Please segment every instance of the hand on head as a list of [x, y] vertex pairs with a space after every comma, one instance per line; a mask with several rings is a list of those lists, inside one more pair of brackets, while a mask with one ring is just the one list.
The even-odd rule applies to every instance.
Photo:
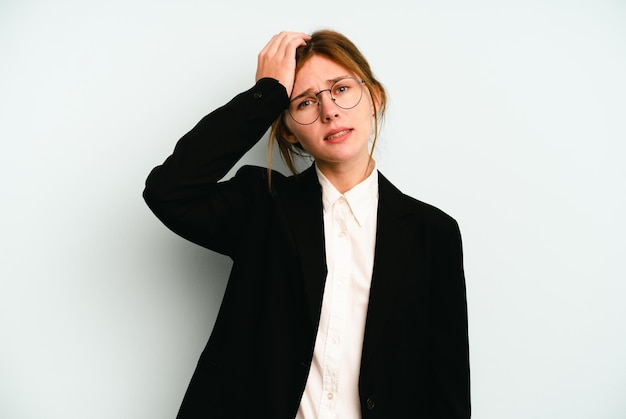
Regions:
[[296, 49], [300, 46], [306, 45], [306, 43], [311, 37], [306, 34], [298, 32], [282, 32], [273, 36], [258, 55], [258, 62], [256, 74], [256, 81], [262, 78], [267, 77], [273, 78], [279, 81], [286, 89], [290, 97], [294, 85], [296, 62], [295, 58], [296, 54]]

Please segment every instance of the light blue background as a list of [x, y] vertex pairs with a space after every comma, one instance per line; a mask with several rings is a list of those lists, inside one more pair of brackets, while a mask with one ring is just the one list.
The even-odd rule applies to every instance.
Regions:
[[[177, 140], [204, 115], [253, 83], [258, 52], [273, 34], [283, 29], [308, 31], [328, 27], [344, 32], [362, 49], [390, 94], [389, 113], [376, 154], [381, 171], [406, 193], [444, 209], [458, 220], [463, 232], [469, 305], [474, 419], [623, 419], [626, 415], [626, 273], [624, 265], [626, 228], [626, 2], [618, 0], [478, 1], [258, 1], [26, 1], [4, 0], [0, 7], [0, 417], [6, 419], [173, 419], [217, 312], [230, 261], [172, 235], [149, 211], [140, 197], [148, 171], [166, 158]], [[265, 141], [244, 158], [247, 163], [265, 164]]]

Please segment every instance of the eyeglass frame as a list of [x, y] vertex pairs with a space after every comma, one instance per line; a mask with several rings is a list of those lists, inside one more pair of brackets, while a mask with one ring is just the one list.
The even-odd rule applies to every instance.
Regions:
[[[316, 122], [320, 118], [321, 112], [321, 100], [319, 100], [319, 95], [324, 92], [328, 91], [332, 101], [335, 105], [341, 109], [347, 110], [355, 108], [361, 102], [363, 95], [362, 85], [365, 85], [365, 80], [359, 80], [358, 78], [349, 76], [350, 77], [343, 77], [334, 81], [330, 88], [321, 90], [314, 95], [318, 100], [317, 106], [318, 110], [316, 118], [312, 122], [306, 123], [302, 123], [296, 120], [290, 111], [290, 107], [292, 102], [298, 99], [300, 96], [290, 100], [289, 105], [287, 112], [293, 121], [300, 125], [310, 125]], [[338, 104], [332, 94], [332, 90], [335, 85], [340, 82], [347, 79], [352, 79], [356, 81], [361, 89], [361, 94], [359, 99], [353, 106], [349, 107], [343, 107]]]

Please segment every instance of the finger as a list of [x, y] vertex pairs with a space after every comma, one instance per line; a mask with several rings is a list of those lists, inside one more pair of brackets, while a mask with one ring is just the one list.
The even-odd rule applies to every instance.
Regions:
[[290, 95], [295, 75], [295, 52], [298, 47], [305, 44], [311, 38], [309, 35], [299, 32], [282, 32], [274, 35], [261, 51], [258, 56], [258, 60], [256, 78], [257, 82], [260, 78], [266, 77], [270, 77], [275, 79], [285, 86]]
[[295, 50], [298, 46], [305, 45], [307, 40], [311, 39], [310, 35], [300, 32], [281, 32], [278, 34], [274, 35], [263, 50], [262, 52], [267, 55], [274, 57], [289, 54], [291, 50]]
[[275, 54], [278, 49], [278, 44], [279, 46], [281, 38], [280, 34], [276, 34], [270, 39], [261, 51], [260, 54], [262, 54], [266, 56], [273, 55]]
[[289, 35], [284, 37], [282, 41], [283, 41], [281, 45], [283, 51], [291, 57], [291, 52], [294, 52], [297, 47], [306, 45], [306, 41], [310, 40], [311, 36], [307, 34], [303, 33], [290, 33]]

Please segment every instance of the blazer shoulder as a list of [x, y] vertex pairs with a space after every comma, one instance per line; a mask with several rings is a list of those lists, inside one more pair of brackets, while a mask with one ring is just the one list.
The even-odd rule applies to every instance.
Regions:
[[457, 221], [451, 215], [439, 208], [433, 205], [414, 198], [407, 195], [404, 195], [406, 199], [410, 200], [413, 207], [422, 215], [428, 217], [434, 221], [445, 224], [452, 224], [456, 225]]
[[286, 175], [278, 171], [264, 167], [249, 165], [244, 165], [238, 169], [236, 173], [230, 182], [241, 185], [247, 185], [243, 188], [250, 188], [258, 193], [270, 197], [279, 201], [290, 200], [302, 200], [316, 195], [316, 192], [321, 193], [319, 184], [314, 170], [308, 169], [301, 173], [294, 175]]
[[269, 188], [270, 180], [279, 184], [283, 183], [287, 177], [278, 171], [259, 166], [251, 165], [242, 165], [236, 172], [232, 179], [232, 180], [265, 186]]
[[458, 223], [451, 215], [439, 208], [433, 205], [420, 200], [406, 194], [401, 191], [380, 173], [379, 180], [379, 188], [380, 192], [381, 206], [392, 205], [399, 209], [404, 216], [414, 216], [421, 220], [431, 224], [438, 225], [443, 228], [454, 228], [458, 229]]

